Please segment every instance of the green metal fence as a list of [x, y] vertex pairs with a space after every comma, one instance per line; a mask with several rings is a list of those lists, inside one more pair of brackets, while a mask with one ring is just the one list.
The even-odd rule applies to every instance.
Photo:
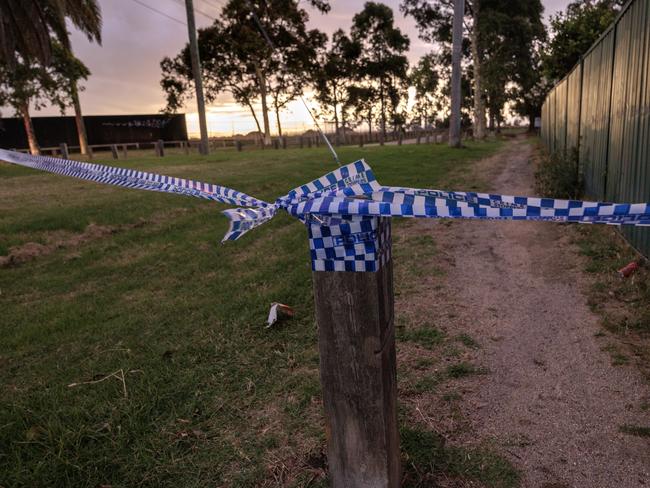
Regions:
[[[630, 0], [615, 22], [590, 49], [572, 71], [550, 91], [542, 108], [542, 141], [551, 153], [559, 153], [568, 156], [577, 151], [580, 170], [584, 176], [586, 191], [589, 197], [601, 200], [628, 202], [650, 202], [650, 2], [646, 0]], [[630, 242], [646, 256], [650, 256], [650, 229], [626, 229], [622, 231]]]

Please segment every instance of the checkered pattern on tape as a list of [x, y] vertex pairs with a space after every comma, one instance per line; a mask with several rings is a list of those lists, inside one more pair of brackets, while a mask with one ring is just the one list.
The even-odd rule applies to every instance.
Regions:
[[250, 207], [265, 207], [271, 204], [229, 188], [187, 179], [173, 177], [124, 168], [120, 168], [43, 156], [36, 156], [0, 149], [0, 159], [27, 167], [104, 184], [109, 184], [128, 188], [179, 194], [211, 200], [229, 204]]
[[308, 219], [308, 226], [310, 250], [313, 271], [336, 271], [375, 272], [390, 259], [391, 242], [390, 237], [390, 223], [389, 219], [364, 216], [334, 216], [330, 219], [322, 219], [318, 217], [312, 217]]
[[230, 222], [230, 229], [223, 240], [236, 240], [248, 231], [270, 220], [279, 209], [284, 209], [308, 225], [314, 270], [375, 271], [390, 258], [390, 226], [388, 217], [460, 218], [498, 220], [532, 220], [643, 226], [650, 225], [650, 203], [619, 204], [478, 193], [380, 186], [371, 169], [363, 160], [342, 167], [291, 191], [271, 204], [226, 187], [134, 170], [46, 157], [37, 157], [0, 149], [0, 159], [32, 168], [103, 183], [131, 188], [180, 194], [246, 207], [224, 211]]

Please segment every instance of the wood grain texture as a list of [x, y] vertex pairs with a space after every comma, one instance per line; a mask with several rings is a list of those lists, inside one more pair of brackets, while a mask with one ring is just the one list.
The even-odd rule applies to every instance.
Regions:
[[320, 357], [320, 372], [326, 421], [329, 472], [332, 488], [398, 488], [400, 480], [400, 459], [397, 414], [396, 361], [394, 326], [392, 260], [377, 272], [313, 272]]

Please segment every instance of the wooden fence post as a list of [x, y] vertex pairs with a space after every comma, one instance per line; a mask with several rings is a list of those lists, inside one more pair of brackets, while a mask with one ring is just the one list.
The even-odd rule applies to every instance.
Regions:
[[400, 131], [398, 134], [398, 144], [400, 147], [403, 143], [403, 133]]
[[283, 149], [287, 149], [287, 136], [283, 136], [282, 139], [282, 147]]
[[188, 140], [183, 142], [184, 153], [185, 155], [189, 155], [190, 153], [190, 148]]
[[128, 149], [127, 144], [123, 144], [122, 146], [123, 158], [124, 159], [126, 160], [128, 157]]
[[237, 151], [240, 152], [242, 151], [242, 145], [243, 147], [241, 140], [237, 140], [236, 143]]
[[307, 144], [308, 148], [311, 148], [312, 146], [312, 139], [313, 138], [309, 137], [307, 139]]
[[[320, 360], [320, 373], [325, 414], [329, 472], [332, 488], [398, 488], [400, 484], [400, 456], [397, 417], [397, 392], [392, 259], [375, 272], [340, 272], [313, 271], [313, 277]], [[382, 219], [379, 225], [390, 226], [390, 219]], [[385, 244], [384, 252], [389, 252], [390, 244], [389, 240]]]
[[273, 140], [273, 145], [275, 150], [279, 149], [280, 145], [280, 142], [277, 138]]
[[299, 145], [301, 149], [304, 147], [304, 143], [303, 136], [300, 136], [299, 139]]
[[429, 144], [430, 142], [430, 134], [427, 130], [425, 140], [426, 144]]
[[119, 160], [117, 145], [113, 144], [110, 146], [113, 159], [117, 160], [118, 158]]
[[156, 155], [160, 157], [164, 157], [164, 141], [160, 139], [156, 142]]
[[69, 159], [69, 153], [67, 143], [60, 143], [60, 146], [59, 144], [61, 156], [64, 159]]

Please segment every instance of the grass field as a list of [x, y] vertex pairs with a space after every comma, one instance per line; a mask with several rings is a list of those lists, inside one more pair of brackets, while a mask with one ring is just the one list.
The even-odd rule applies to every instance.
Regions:
[[[324, 446], [310, 268], [306, 234], [300, 223], [282, 214], [236, 243], [218, 244], [228, 226], [219, 206], [195, 199], [98, 185], [0, 163], [0, 303], [1, 311], [0, 371], [2, 395], [0, 402], [0, 486], [177, 486], [320, 486]], [[222, 184], [269, 200], [336, 167], [328, 154], [322, 149], [253, 152], [131, 159], [121, 165]], [[462, 173], [473, 160], [493, 153], [500, 143], [490, 142], [453, 152], [444, 146], [403, 146], [340, 149], [343, 162], [365, 157], [382, 184], [424, 187], [472, 188]], [[479, 480], [487, 486], [514, 486], [515, 476], [501, 459], [473, 457], [439, 445], [433, 433], [417, 430], [404, 419], [403, 446], [412, 463]], [[294, 306], [297, 317], [278, 328], [264, 329], [269, 304], [276, 301]], [[408, 254], [408, 242], [399, 242], [398, 256]]]

